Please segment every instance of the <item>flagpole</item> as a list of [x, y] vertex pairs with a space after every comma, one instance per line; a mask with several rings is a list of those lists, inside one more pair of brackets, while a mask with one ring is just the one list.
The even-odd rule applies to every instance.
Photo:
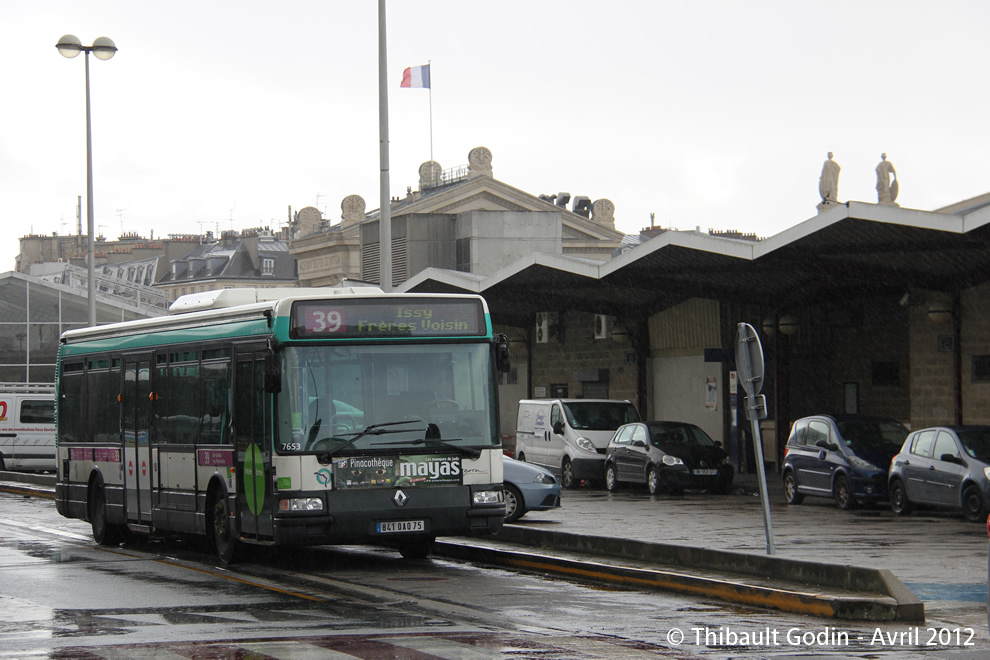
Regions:
[[[430, 160], [433, 161], [433, 142], [432, 119], [432, 68], [430, 68], [429, 107], [430, 131]], [[430, 66], [432, 60], [428, 60], [428, 66]]]
[[380, 286], [383, 291], [392, 292], [392, 267], [389, 168], [388, 124], [387, 65], [387, 52], [385, 0], [378, 0], [379, 16], [379, 91], [380, 135], [380, 211], [379, 216], [380, 242]]

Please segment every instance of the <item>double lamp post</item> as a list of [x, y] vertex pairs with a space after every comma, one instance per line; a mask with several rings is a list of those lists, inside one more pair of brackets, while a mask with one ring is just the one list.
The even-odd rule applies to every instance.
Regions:
[[118, 51], [113, 41], [106, 37], [97, 38], [90, 47], [82, 46], [77, 36], [69, 34], [60, 38], [56, 47], [61, 54], [69, 59], [75, 57], [81, 52], [86, 53], [85, 64], [86, 139], [87, 163], [87, 218], [88, 242], [88, 323], [91, 327], [96, 325], [95, 300], [95, 236], [92, 161], [91, 117], [89, 74], [89, 61], [88, 57], [91, 52], [99, 59], [108, 60]]

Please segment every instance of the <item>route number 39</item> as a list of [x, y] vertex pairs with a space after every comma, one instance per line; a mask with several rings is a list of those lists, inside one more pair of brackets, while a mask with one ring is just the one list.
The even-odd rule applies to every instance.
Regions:
[[319, 332], [332, 333], [340, 331], [343, 325], [343, 317], [340, 310], [310, 310], [307, 328], [310, 332]]

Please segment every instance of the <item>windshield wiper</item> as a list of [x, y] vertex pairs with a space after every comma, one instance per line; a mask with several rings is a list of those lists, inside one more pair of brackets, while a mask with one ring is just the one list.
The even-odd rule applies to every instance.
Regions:
[[[342, 444], [319, 454], [317, 459], [321, 464], [326, 465], [331, 461], [334, 454], [352, 445], [365, 436], [415, 431], [419, 429], [387, 429], [383, 427], [416, 423], [416, 420], [401, 421], [373, 424], [358, 432], [333, 436], [324, 440], [337, 439], [341, 436], [352, 435], [352, 437]], [[324, 442], [322, 439], [316, 442]]]
[[[414, 445], [430, 445], [447, 449], [460, 453], [472, 459], [480, 458], [482, 454], [481, 450], [471, 447], [455, 445], [450, 442], [442, 441], [439, 428], [436, 424], [429, 423], [427, 427], [425, 436], [421, 439], [415, 439], [407, 441], [374, 443], [377, 446]], [[458, 438], [452, 438], [451, 440], [461, 440]]]

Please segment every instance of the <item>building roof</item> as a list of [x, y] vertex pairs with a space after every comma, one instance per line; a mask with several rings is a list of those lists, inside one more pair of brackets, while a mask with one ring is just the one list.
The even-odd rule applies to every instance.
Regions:
[[485, 295], [494, 316], [502, 324], [527, 325], [535, 312], [574, 309], [597, 313], [648, 316], [695, 297], [783, 309], [829, 298], [855, 298], [887, 294], [900, 297], [910, 288], [954, 292], [990, 280], [990, 203], [972, 205], [973, 210], [944, 213], [849, 201], [760, 242], [716, 237], [696, 232], [669, 231], [626, 251], [609, 262], [596, 265], [557, 255], [531, 255], [480, 281], [460, 273], [425, 271], [408, 280], [400, 289], [411, 291], [471, 291]]
[[[271, 280], [293, 281], [297, 278], [295, 259], [290, 253], [286, 242], [267, 236], [249, 236], [245, 237], [225, 237], [220, 242], [201, 244], [193, 248], [183, 258], [171, 261], [177, 269], [174, 278], [172, 268], [160, 275], [157, 285], [205, 280]], [[264, 262], [267, 258], [273, 261], [272, 275], [263, 275]], [[256, 242], [257, 263], [252, 252], [252, 242]]]

